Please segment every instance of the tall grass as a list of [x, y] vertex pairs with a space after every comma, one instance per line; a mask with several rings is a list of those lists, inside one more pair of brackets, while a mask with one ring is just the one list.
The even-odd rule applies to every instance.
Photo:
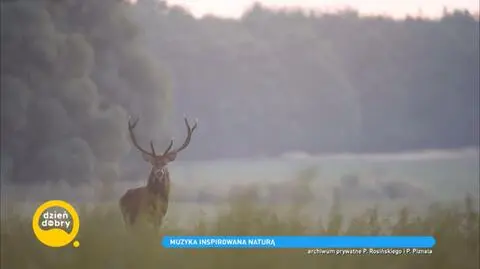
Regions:
[[[308, 205], [311, 194], [309, 188], [311, 173], [307, 171], [299, 177], [298, 187], [305, 192], [293, 199], [286, 212], [279, 213], [266, 203], [259, 203], [259, 194], [254, 186], [245, 189], [230, 197], [227, 209], [220, 211], [214, 220], [199, 217], [191, 229], [181, 228], [172, 218], [162, 229], [159, 234], [147, 229], [135, 233], [127, 233], [121, 220], [118, 209], [114, 207], [98, 207], [92, 211], [85, 208], [79, 208], [81, 223], [80, 233], [77, 238], [81, 244], [79, 248], [69, 246], [59, 249], [47, 248], [34, 238], [31, 227], [31, 219], [22, 216], [11, 211], [5, 214], [9, 218], [2, 221], [1, 242], [1, 269], [37, 268], [54, 269], [100, 269], [199, 268], [338, 268], [400, 268], [471, 269], [480, 268], [478, 259], [479, 247], [478, 236], [479, 216], [474, 204], [474, 198], [467, 196], [463, 204], [448, 207], [433, 203], [423, 216], [413, 215], [408, 207], [400, 210], [395, 218], [382, 217], [377, 207], [373, 207], [348, 220], [342, 213], [342, 200], [335, 195], [328, 217], [323, 220], [303, 210]], [[170, 235], [332, 235], [340, 234], [363, 235], [391, 234], [396, 235], [435, 235], [437, 243], [431, 256], [321, 256], [307, 255], [306, 250], [296, 249], [243, 249], [239, 250], [211, 249], [194, 250], [182, 249], [163, 249], [160, 244], [161, 234]]]

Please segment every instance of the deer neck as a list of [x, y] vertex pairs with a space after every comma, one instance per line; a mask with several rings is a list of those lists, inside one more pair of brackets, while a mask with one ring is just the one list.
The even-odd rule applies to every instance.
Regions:
[[170, 184], [169, 173], [166, 167], [162, 168], [163, 172], [152, 169], [151, 173], [150, 173], [147, 185], [148, 192], [149, 191], [155, 195], [159, 195], [166, 199], [168, 199]]

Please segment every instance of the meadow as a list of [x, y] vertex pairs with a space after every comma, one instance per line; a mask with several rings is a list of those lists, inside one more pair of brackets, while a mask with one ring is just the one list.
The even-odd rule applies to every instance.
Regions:
[[[391, 196], [391, 192], [381, 193], [391, 188], [369, 188], [369, 180], [357, 170], [344, 169], [345, 176], [330, 182], [331, 188], [323, 188], [324, 194], [318, 189], [333, 172], [324, 170], [319, 171], [309, 161], [287, 181], [271, 181], [263, 185], [258, 181], [247, 181], [239, 187], [236, 180], [222, 186], [213, 193], [205, 193], [213, 188], [205, 182], [196, 187], [202, 187], [203, 195], [180, 199], [179, 195], [185, 192], [190, 179], [179, 179], [166, 221], [159, 234], [145, 228], [133, 233], [127, 233], [121, 219], [116, 200], [118, 186], [105, 186], [95, 193], [98, 202], [75, 201], [82, 222], [77, 240], [81, 243], [78, 249], [70, 246], [60, 249], [46, 248], [34, 238], [31, 227], [31, 215], [27, 214], [32, 209], [24, 206], [33, 202], [6, 200], [7, 195], [2, 195], [1, 258], [1, 269], [72, 268], [106, 269], [161, 268], [335, 268], [446, 268], [471, 269], [480, 268], [478, 257], [479, 245], [478, 182], [478, 178], [472, 178], [477, 171], [472, 165], [469, 172], [454, 166], [466, 167], [464, 162], [450, 158], [449, 163], [458, 163], [449, 167], [448, 171], [457, 171], [457, 185], [465, 188], [450, 189], [451, 195], [446, 195], [449, 189], [428, 191], [428, 180], [422, 181], [420, 185], [426, 192], [418, 192], [413, 189], [398, 188], [399, 196]], [[162, 234], [167, 235], [362, 235], [392, 234], [397, 235], [434, 235], [437, 242], [432, 255], [406, 256], [330, 256], [310, 255], [303, 249], [238, 250], [210, 249], [197, 250], [177, 249], [163, 249], [160, 244]], [[429, 172], [418, 170], [415, 175], [429, 177]], [[428, 164], [418, 159], [410, 165]], [[176, 171], [177, 178], [189, 173]], [[284, 186], [291, 191], [279, 190], [278, 185]], [[462, 172], [467, 182], [460, 182]], [[443, 158], [437, 167], [445, 166]], [[351, 176], [353, 172], [360, 173], [359, 177]], [[429, 169], [441, 176], [439, 170]], [[73, 195], [65, 191], [64, 196]], [[387, 171], [393, 173], [391, 166]]]

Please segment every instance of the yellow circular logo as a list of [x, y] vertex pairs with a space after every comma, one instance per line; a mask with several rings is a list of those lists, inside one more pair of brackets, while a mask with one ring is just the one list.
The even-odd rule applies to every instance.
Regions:
[[[67, 245], [74, 240], [79, 230], [80, 223], [78, 214], [72, 205], [62, 200], [52, 200], [44, 203], [38, 207], [33, 216], [32, 225], [33, 231], [37, 239], [45, 245], [51, 247], [62, 247]], [[79, 242], [75, 241], [73, 245], [78, 248]]]

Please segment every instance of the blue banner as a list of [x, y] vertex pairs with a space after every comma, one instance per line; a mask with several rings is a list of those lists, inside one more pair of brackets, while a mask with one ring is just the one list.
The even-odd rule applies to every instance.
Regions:
[[164, 236], [162, 240], [163, 248], [259, 248], [352, 248], [432, 248], [435, 244], [435, 239], [431, 236]]

